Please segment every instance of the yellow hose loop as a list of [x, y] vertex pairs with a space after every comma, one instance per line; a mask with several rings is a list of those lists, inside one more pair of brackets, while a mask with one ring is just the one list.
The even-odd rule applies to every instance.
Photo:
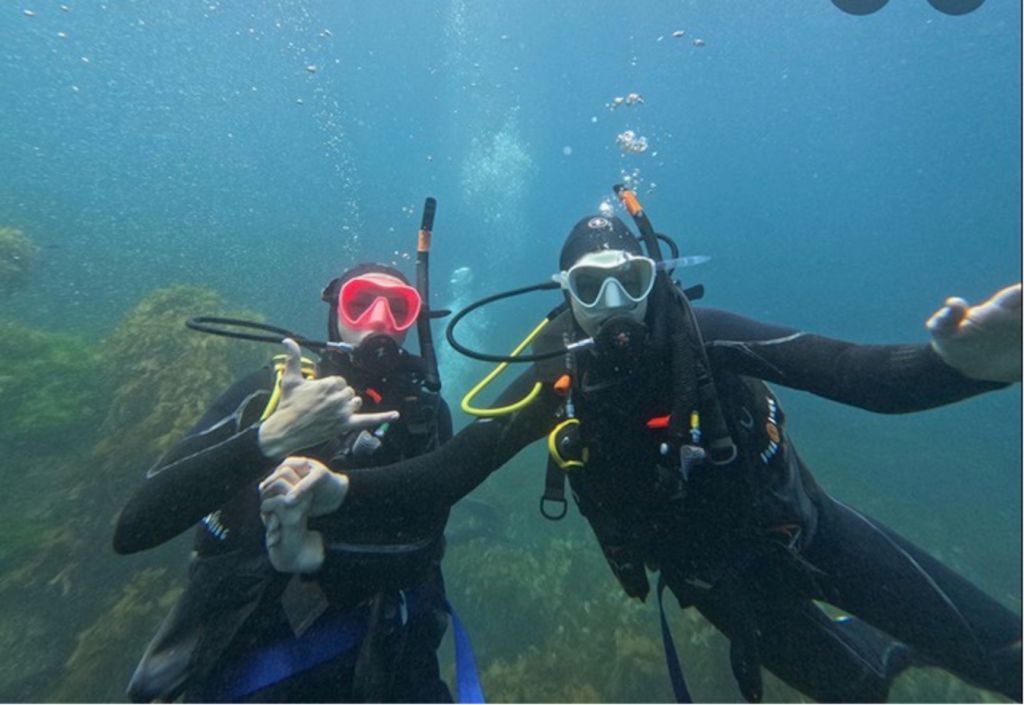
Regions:
[[[514, 403], [503, 407], [487, 409], [478, 408], [471, 406], [472, 399], [504, 371], [510, 363], [502, 362], [494, 369], [465, 396], [461, 403], [461, 408], [465, 413], [479, 417], [488, 418], [501, 416], [513, 413], [523, 408], [532, 402], [538, 395], [542, 388], [542, 382], [537, 382], [529, 394], [522, 399]], [[523, 351], [549, 322], [549, 318], [544, 318], [536, 328], [513, 350], [510, 356], [515, 357]]]
[[[273, 367], [275, 372], [275, 382], [273, 391], [270, 399], [259, 421], [264, 422], [276, 409], [281, 397], [282, 390], [281, 379], [283, 375], [287, 359], [287, 355], [277, 355], [272, 358]], [[312, 360], [302, 356], [300, 360], [302, 375], [307, 379], [313, 379], [316, 375], [316, 363]]]
[[580, 424], [579, 420], [575, 418], [569, 418], [556, 426], [548, 436], [548, 447], [549, 453], [560, 469], [568, 471], [573, 468], [581, 468], [585, 467], [585, 462], [580, 460], [568, 459], [563, 458], [557, 446], [557, 438], [559, 433], [567, 426]]

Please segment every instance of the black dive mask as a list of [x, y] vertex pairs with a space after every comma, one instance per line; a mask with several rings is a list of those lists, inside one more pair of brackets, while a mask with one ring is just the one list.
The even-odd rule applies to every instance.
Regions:
[[374, 376], [383, 377], [395, 373], [401, 368], [403, 352], [400, 346], [392, 337], [378, 332], [365, 338], [351, 353], [351, 357], [355, 365]]

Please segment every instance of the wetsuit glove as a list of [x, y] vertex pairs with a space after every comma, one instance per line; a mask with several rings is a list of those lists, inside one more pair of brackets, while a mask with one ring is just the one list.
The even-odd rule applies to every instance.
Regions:
[[976, 380], [1008, 383], [1021, 382], [1022, 336], [1022, 292], [1021, 283], [1003, 289], [981, 305], [970, 307], [966, 300], [956, 297], [948, 298], [944, 306], [926, 322], [932, 336], [932, 347], [945, 362], [965, 376]]

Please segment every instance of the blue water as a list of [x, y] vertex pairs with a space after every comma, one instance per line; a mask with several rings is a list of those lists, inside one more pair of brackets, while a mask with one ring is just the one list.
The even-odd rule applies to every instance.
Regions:
[[[0, 6], [0, 226], [18, 227], [41, 247], [42, 265], [27, 287], [0, 303], [0, 318], [101, 341], [148, 291], [178, 282], [211, 285], [230, 301], [314, 337], [322, 333], [321, 287], [351, 262], [372, 258], [411, 267], [420, 206], [428, 194], [439, 200], [434, 253], [435, 307], [543, 279], [554, 273], [561, 241], [576, 219], [613, 200], [611, 186], [629, 176], [657, 228], [678, 238], [684, 253], [712, 258], [684, 275], [707, 285], [707, 303], [760, 319], [863, 342], [925, 342], [924, 320], [951, 294], [977, 301], [1021, 278], [1021, 5], [1013, 0], [989, 0], [966, 17], [943, 16], [923, 0], [895, 0], [871, 17], [850, 17], [825, 0], [796, 3], [731, 0], [635, 3], [414, 1], [56, 2], [21, 0]], [[792, 432], [822, 484], [938, 553], [1019, 613], [1021, 606], [1021, 400], [1018, 388], [919, 416], [886, 419], [787, 393]], [[500, 309], [479, 323], [496, 350], [513, 344], [555, 300], [539, 298]], [[489, 497], [533, 518], [541, 469], [524, 463], [517, 481], [496, 477]], [[443, 353], [449, 397], [457, 400], [483, 368]], [[615, 137], [628, 128], [650, 141], [644, 154], [622, 154]], [[0, 690], [14, 699], [47, 699], [45, 691]], [[466, 283], [448, 284], [451, 271], [469, 267]], [[633, 91], [644, 103], [608, 107]], [[116, 562], [104, 544], [96, 548], [98, 561]]]

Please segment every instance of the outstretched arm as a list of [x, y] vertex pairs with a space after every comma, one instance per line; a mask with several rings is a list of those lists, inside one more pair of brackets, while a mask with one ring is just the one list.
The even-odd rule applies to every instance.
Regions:
[[762, 323], [720, 310], [697, 308], [696, 313], [712, 365], [812, 393], [819, 396], [880, 413], [906, 413], [937, 407], [1005, 386], [999, 382], [988, 382], [971, 379], [944, 362], [932, 345], [863, 345], [811, 334], [795, 329]]
[[[345, 471], [351, 481], [344, 508], [360, 507], [365, 511], [417, 511], [424, 507], [449, 507], [468, 494], [527, 445], [544, 436], [551, 428], [559, 400], [547, 385], [540, 395], [525, 408], [510, 415], [489, 419], [479, 419], [467, 426], [448, 442], [433, 452], [389, 466]], [[538, 378], [532, 365], [494, 402], [497, 407], [522, 398], [528, 393]]]

